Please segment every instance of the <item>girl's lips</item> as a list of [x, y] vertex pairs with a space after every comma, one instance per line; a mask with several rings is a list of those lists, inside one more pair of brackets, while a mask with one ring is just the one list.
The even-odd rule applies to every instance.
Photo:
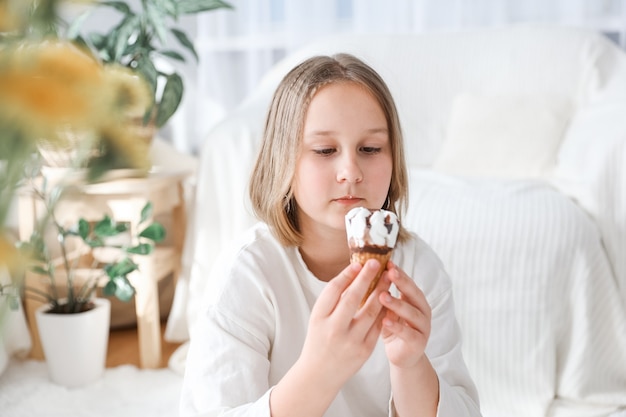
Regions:
[[348, 195], [349, 196], [343, 196], [333, 200], [341, 204], [352, 205], [360, 202], [364, 199], [356, 197]]

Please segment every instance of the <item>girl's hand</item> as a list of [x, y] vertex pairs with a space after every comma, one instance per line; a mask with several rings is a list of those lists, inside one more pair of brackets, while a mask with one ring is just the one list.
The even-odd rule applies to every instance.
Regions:
[[385, 312], [377, 297], [388, 291], [391, 282], [381, 278], [376, 288], [361, 308], [360, 305], [371, 281], [376, 274], [379, 265], [378, 261], [370, 260], [362, 267], [358, 264], [352, 264], [347, 267], [336, 277], [331, 280], [321, 294], [313, 308], [305, 341], [299, 361], [301, 365], [316, 373], [322, 373], [327, 382], [333, 384], [338, 389], [355, 373], [370, 356], [379, 337]]
[[381, 335], [384, 342], [389, 363], [399, 368], [408, 368], [417, 366], [424, 355], [425, 348], [431, 331], [431, 309], [423, 293], [409, 276], [390, 261], [386, 273], [387, 279], [397, 287], [401, 294], [399, 298], [392, 297], [387, 291], [379, 295], [379, 300], [386, 309]]

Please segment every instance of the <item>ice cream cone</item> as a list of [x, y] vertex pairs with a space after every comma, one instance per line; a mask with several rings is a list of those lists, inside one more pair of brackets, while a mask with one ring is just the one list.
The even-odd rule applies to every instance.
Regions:
[[395, 246], [399, 230], [399, 223], [396, 214], [390, 211], [380, 209], [376, 210], [371, 210], [361, 207], [356, 207], [349, 211], [345, 217], [347, 238], [351, 253], [351, 262], [357, 262], [363, 265], [370, 259], [377, 259], [380, 263], [380, 268], [370, 285], [366, 294], [361, 303], [361, 307], [375, 288], [390, 259]]
[[391, 250], [385, 253], [377, 253], [360, 250], [351, 253], [351, 262], [357, 262], [363, 265], [370, 259], [375, 259], [379, 261], [380, 267], [376, 275], [372, 281], [361, 303], [361, 307], [373, 291], [374, 290], [387, 266], [387, 264], [390, 259], [392, 254]]

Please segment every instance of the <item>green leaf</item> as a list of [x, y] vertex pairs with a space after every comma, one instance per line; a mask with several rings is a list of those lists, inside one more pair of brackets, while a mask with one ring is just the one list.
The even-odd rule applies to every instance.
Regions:
[[114, 41], [113, 56], [113, 61], [119, 62], [121, 57], [129, 44], [129, 41], [132, 37], [133, 33], [137, 30], [140, 19], [138, 16], [132, 16], [128, 15], [122, 22], [111, 34], [111, 41]]
[[125, 277], [115, 277], [107, 282], [103, 290], [103, 294], [109, 296], [114, 296], [121, 301], [126, 302], [130, 301], [135, 294], [135, 289]]
[[165, 228], [159, 223], [153, 223], [140, 232], [139, 237], [147, 238], [155, 242], [160, 242], [165, 238], [166, 234]]
[[157, 109], [156, 122], [156, 127], [161, 128], [176, 111], [182, 99], [184, 87], [181, 77], [178, 74], [174, 73], [166, 76], [166, 83], [164, 87], [162, 97]]
[[153, 249], [153, 245], [149, 243], [143, 243], [136, 246], [132, 247], [126, 249], [126, 252], [134, 254], [143, 255], [148, 255], [152, 253]]
[[113, 280], [109, 280], [106, 284], [103, 289], [103, 294], [107, 296], [113, 296], [115, 295], [117, 286]]
[[[78, 46], [78, 47], [88, 51], [91, 51], [91, 45], [89, 45], [87, 41], [81, 35], [77, 35], [73, 40], [73, 43]], [[94, 54], [94, 58], [98, 58], [95, 56]]]
[[100, 247], [104, 247], [105, 245], [104, 240], [99, 237], [95, 237], [97, 238], [87, 239], [85, 240], [85, 244], [86, 243], [92, 248]]
[[98, 4], [105, 6], [113, 8], [127, 15], [133, 14], [131, 9], [126, 2], [122, 1], [102, 1]]
[[142, 121], [143, 125], [146, 126], [152, 121], [154, 117], [154, 113], [155, 105], [153, 102], [152, 105], [148, 108], [144, 114]]
[[115, 292], [115, 296], [121, 301], [126, 302], [130, 301], [135, 294], [135, 289], [125, 277], [116, 277], [114, 280], [116, 287]]
[[158, 73], [153, 63], [147, 55], [141, 54], [136, 61], [136, 70], [144, 79], [148, 84], [151, 90], [153, 97], [156, 95]]
[[175, 51], [171, 50], [165, 50], [163, 51], [159, 51], [159, 54], [182, 62], [185, 62], [185, 58], [179, 53]]
[[233, 9], [232, 5], [226, 2], [219, 0], [180, 0], [178, 4], [178, 10], [180, 14], [193, 14], [206, 11], [223, 8]]
[[180, 44], [186, 48], [192, 53], [195, 58], [196, 62], [198, 62], [199, 58], [196, 50], [193, 44], [186, 34], [180, 30], [176, 29], [177, 28], [172, 28], [171, 30], [172, 34], [176, 37]]
[[87, 36], [90, 43], [99, 50], [105, 48], [108, 38], [104, 35], [100, 33], [98, 33], [92, 32], [94, 33], [89, 33]]
[[121, 276], [125, 276], [134, 271], [138, 269], [138, 265], [133, 262], [130, 258], [125, 258], [120, 261], [116, 263], [107, 265], [104, 267], [105, 271], [110, 278], [113, 278]]
[[78, 223], [78, 233], [80, 237], [84, 240], [86, 240], [89, 234], [91, 229], [89, 224], [85, 219], [81, 218]]
[[13, 296], [8, 296], [8, 298], [9, 308], [13, 311], [19, 310], [18, 309], [20, 304], [18, 298]]
[[81, 28], [85, 21], [91, 14], [93, 10], [89, 10], [84, 12], [77, 17], [71, 24], [68, 28], [66, 32], [66, 38], [73, 40], [78, 38], [80, 32], [80, 28]]
[[22, 241], [17, 243], [16, 246], [21, 253], [25, 256], [37, 261], [46, 262], [47, 260], [46, 251], [46, 247], [41, 236], [38, 232], [34, 232], [31, 236], [29, 241], [27, 242]]
[[144, 206], [142, 209], [141, 214], [140, 223], [142, 223], [151, 218], [153, 211], [153, 205], [149, 200]]
[[166, 23], [165, 25], [164, 17], [158, 8], [151, 3], [147, 3], [146, 5], [148, 20], [149, 25], [153, 28], [157, 35], [161, 44], [164, 45], [167, 43], [167, 37], [165, 29]]
[[118, 231], [115, 223], [110, 216], [106, 215], [105, 214], [104, 218], [97, 223], [94, 228], [94, 234], [98, 237], [108, 237], [117, 235]]
[[48, 270], [39, 266], [33, 266], [31, 269], [32, 272], [43, 275], [48, 275]]
[[[111, 165], [101, 158], [93, 158], [89, 163], [88, 171], [87, 176], [88, 181], [93, 182], [98, 180], [107, 172], [111, 169]], [[101, 54], [101, 58], [105, 61], [107, 60]]]
[[170, 16], [175, 19], [177, 19], [178, 15], [177, 0], [155, 0], [154, 2], [155, 6], [165, 14]]
[[112, 47], [108, 46], [109, 38], [103, 34], [97, 33], [88, 33], [87, 36], [87, 40], [89, 44], [93, 45], [93, 47], [97, 52], [100, 59], [104, 62], [111, 62], [112, 58]]

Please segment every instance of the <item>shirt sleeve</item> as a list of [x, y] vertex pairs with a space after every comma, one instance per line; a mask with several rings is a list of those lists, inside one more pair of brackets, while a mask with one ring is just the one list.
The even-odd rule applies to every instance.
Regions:
[[[437, 417], [480, 417], [478, 393], [466, 367], [461, 350], [461, 335], [455, 316], [451, 290], [447, 290], [439, 299], [436, 305], [432, 306], [433, 314], [432, 330], [426, 353], [438, 376], [439, 384], [439, 400], [437, 412]], [[388, 417], [398, 417], [392, 396], [389, 405]]]
[[180, 417], [206, 417], [225, 416], [270, 417], [270, 406], [269, 399], [271, 391], [268, 380], [269, 359], [268, 361], [269, 342], [248, 329], [246, 324], [227, 317], [211, 308], [206, 314], [199, 318], [192, 334], [181, 395]]
[[[451, 287], [438, 297], [431, 307], [433, 312], [432, 316], [431, 335], [426, 351], [428, 357], [438, 376], [439, 382], [439, 400], [437, 417], [474, 417], [481, 416], [477, 390], [464, 361], [462, 353], [462, 345], [460, 328], [456, 319], [452, 290]], [[444, 272], [441, 279], [449, 279]]]
[[[462, 352], [462, 334], [456, 317], [452, 286], [452, 282], [435, 252], [424, 242], [418, 239], [418, 245], [414, 252], [418, 254], [410, 270], [414, 279], [426, 296], [432, 311], [431, 332], [425, 352], [437, 374], [439, 382], [439, 400], [437, 412], [437, 417], [476, 417], [481, 416], [478, 393], [464, 360]], [[396, 416], [394, 407], [390, 406], [389, 416]]]

